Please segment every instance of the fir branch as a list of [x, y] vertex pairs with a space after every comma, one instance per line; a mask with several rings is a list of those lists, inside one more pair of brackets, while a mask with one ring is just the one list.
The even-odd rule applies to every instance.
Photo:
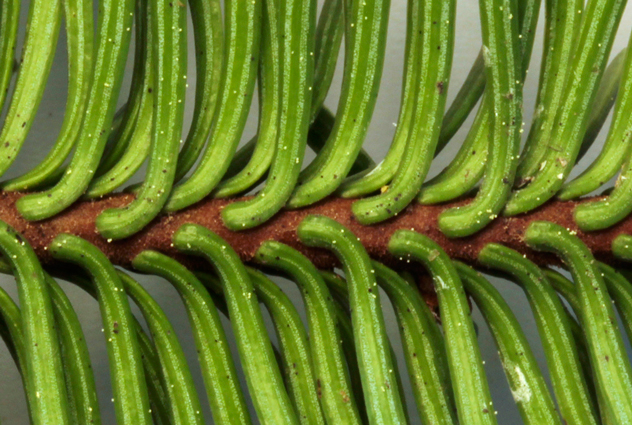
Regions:
[[591, 197], [580, 201], [550, 201], [537, 210], [516, 217], [499, 217], [483, 230], [472, 236], [458, 239], [447, 238], [437, 227], [437, 216], [446, 209], [467, 204], [469, 200], [449, 204], [430, 206], [412, 204], [396, 217], [383, 223], [366, 226], [361, 224], [355, 219], [351, 210], [352, 199], [331, 198], [302, 210], [282, 211], [264, 225], [254, 229], [238, 232], [231, 231], [224, 226], [219, 213], [227, 205], [247, 198], [205, 200], [176, 213], [159, 217], [142, 231], [124, 240], [109, 241], [100, 236], [95, 227], [95, 218], [106, 208], [124, 207], [134, 199], [131, 194], [117, 194], [94, 201], [78, 202], [63, 213], [52, 218], [38, 222], [27, 222], [17, 211], [15, 204], [22, 194], [11, 192], [0, 192], [0, 219], [15, 228], [31, 245], [42, 262], [50, 264], [53, 260], [46, 248], [59, 233], [69, 233], [83, 238], [95, 245], [116, 265], [130, 269], [134, 256], [147, 249], [160, 251], [192, 268], [204, 268], [203, 263], [183, 255], [171, 245], [171, 236], [183, 223], [194, 223], [206, 227], [227, 241], [245, 262], [251, 261], [263, 241], [274, 240], [292, 246], [304, 254], [319, 268], [332, 268], [338, 265], [336, 258], [327, 251], [307, 247], [299, 242], [296, 232], [297, 225], [308, 215], [323, 215], [336, 220], [354, 233], [360, 240], [372, 258], [392, 266], [402, 268], [402, 263], [387, 251], [388, 241], [394, 232], [403, 229], [416, 231], [429, 237], [439, 244], [452, 259], [474, 264], [481, 249], [488, 243], [502, 244], [523, 254], [540, 266], [560, 264], [557, 257], [529, 249], [523, 241], [524, 232], [530, 223], [543, 220], [555, 223], [573, 232], [586, 244], [597, 259], [610, 264], [617, 263], [611, 251], [612, 241], [620, 234], [632, 234], [632, 217], [627, 218], [615, 226], [596, 232], [582, 232], [573, 221], [573, 210], [577, 205], [596, 199]]

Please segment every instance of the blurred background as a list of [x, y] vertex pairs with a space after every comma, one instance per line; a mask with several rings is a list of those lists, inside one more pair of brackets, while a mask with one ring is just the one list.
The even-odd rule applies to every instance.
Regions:
[[[385, 65], [377, 105], [364, 147], [377, 162], [386, 154], [394, 134], [399, 111], [405, 43], [407, 1], [403, 0], [392, 0]], [[65, 107], [67, 83], [66, 42], [63, 25], [58, 48], [46, 89], [35, 123], [19, 156], [5, 178], [17, 176], [32, 168], [43, 159], [56, 138], [60, 129]], [[90, 349], [104, 424], [115, 424], [105, 342], [101, 332], [101, 319], [96, 301], [73, 285], [61, 282], [62, 288], [67, 292], [80, 318]], [[477, 0], [458, 0], [456, 28], [456, 41], [452, 74], [448, 91], [449, 105], [462, 84], [481, 46], [478, 4]], [[207, 423], [212, 423], [199, 370], [194, 344], [187, 317], [179, 297], [171, 285], [155, 277], [134, 275], [162, 306], [176, 329], [194, 375]], [[493, 339], [476, 308], [472, 314], [479, 330], [479, 340], [500, 424], [518, 424], [522, 423], [503, 372]], [[19, 425], [29, 423], [20, 376], [6, 348], [0, 344], [0, 420], [6, 424]], [[532, 314], [521, 290], [511, 282], [490, 277], [496, 288], [500, 290], [523, 326], [540, 366], [548, 379], [544, 357]], [[540, 61], [542, 54], [542, 32], [544, 21], [544, 0], [543, 1], [537, 37], [524, 92], [524, 120], [528, 127], [532, 118], [537, 91]], [[420, 424], [412, 395], [401, 348], [397, 323], [387, 297], [382, 295], [384, 313], [401, 372], [412, 424]], [[434, 161], [428, 177], [432, 177], [442, 170], [456, 153], [466, 135], [474, 116], [474, 112], [447, 147]], [[632, 25], [632, 6], [628, 6], [612, 51], [612, 58], [627, 45]], [[195, 85], [194, 55], [191, 47], [189, 53], [188, 93], [185, 126], [185, 135], [190, 123]], [[335, 112], [340, 92], [344, 48], [341, 55], [333, 84], [325, 105]], [[602, 131], [597, 142], [572, 173], [571, 178], [592, 162], [600, 150], [606, 131]], [[300, 294], [295, 284], [275, 277], [280, 286], [300, 308], [300, 313], [305, 321]], [[256, 132], [258, 107], [255, 99], [242, 141], [246, 143]], [[120, 105], [125, 103], [130, 83], [134, 50], [130, 49], [125, 81], [119, 100]], [[20, 55], [26, 25], [29, 0], [22, 0], [21, 24], [17, 51]], [[14, 278], [0, 276], [0, 285], [17, 300]], [[142, 180], [145, 171], [143, 167], [134, 178], [134, 182]], [[314, 158], [309, 148], [305, 163]], [[229, 322], [224, 320], [228, 335], [231, 335]], [[237, 356], [236, 348], [231, 340], [233, 354]], [[188, 37], [192, 47], [193, 39], [191, 30]], [[135, 315], [142, 319], [138, 309], [134, 308]], [[610, 118], [603, 128], [608, 129]], [[267, 312], [263, 312], [269, 323]]]

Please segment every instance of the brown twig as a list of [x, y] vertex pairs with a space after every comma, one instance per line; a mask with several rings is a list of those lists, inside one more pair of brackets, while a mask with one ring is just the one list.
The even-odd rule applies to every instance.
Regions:
[[540, 265], [558, 264], [557, 258], [529, 250], [523, 242], [523, 234], [528, 224], [536, 220], [552, 221], [574, 231], [589, 247], [597, 258], [608, 263], [614, 263], [610, 248], [612, 240], [621, 233], [632, 233], [632, 219], [628, 218], [618, 225], [599, 232], [584, 233], [577, 228], [572, 218], [572, 210], [578, 202], [552, 201], [535, 211], [518, 217], [500, 217], [484, 230], [471, 237], [459, 239], [448, 239], [437, 229], [437, 216], [442, 210], [456, 205], [430, 206], [412, 205], [396, 217], [379, 225], [363, 226], [354, 219], [350, 209], [353, 200], [329, 199], [311, 207], [299, 210], [282, 212], [263, 226], [242, 232], [231, 232], [223, 226], [220, 215], [221, 208], [235, 200], [212, 200], [204, 201], [178, 213], [158, 218], [142, 232], [122, 241], [107, 241], [100, 236], [95, 227], [95, 217], [106, 208], [124, 206], [133, 199], [132, 195], [118, 194], [96, 201], [79, 202], [66, 212], [54, 218], [39, 222], [28, 222], [21, 217], [15, 207], [15, 201], [22, 195], [17, 193], [0, 192], [0, 219], [14, 227], [31, 245], [44, 263], [52, 261], [46, 249], [55, 236], [64, 232], [80, 236], [100, 248], [114, 264], [129, 268], [134, 256], [146, 249], [157, 250], [182, 261], [192, 267], [201, 265], [198, 261], [181, 256], [171, 245], [171, 235], [183, 223], [196, 223], [208, 228], [222, 237], [233, 247], [244, 261], [249, 262], [262, 242], [268, 240], [276, 240], [297, 248], [311, 259], [320, 268], [330, 268], [337, 264], [335, 258], [327, 252], [303, 246], [298, 240], [295, 230], [302, 219], [309, 214], [325, 215], [339, 221], [358, 236], [373, 259], [395, 266], [399, 262], [388, 253], [387, 244], [391, 235], [398, 229], [411, 229], [429, 236], [441, 245], [451, 258], [473, 264], [480, 249], [490, 242], [501, 243], [526, 255]]

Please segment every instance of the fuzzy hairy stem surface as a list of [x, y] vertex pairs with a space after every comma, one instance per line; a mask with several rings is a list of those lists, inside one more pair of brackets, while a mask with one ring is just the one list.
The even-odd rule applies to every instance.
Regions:
[[205, 268], [200, 261], [183, 255], [171, 245], [171, 236], [183, 223], [195, 223], [210, 229], [228, 242], [246, 263], [252, 259], [261, 243], [267, 240], [275, 240], [289, 245], [304, 253], [318, 268], [332, 268], [338, 265], [336, 258], [326, 251], [307, 247], [299, 242], [296, 232], [297, 225], [308, 215], [315, 214], [327, 216], [341, 223], [359, 238], [371, 257], [386, 264], [401, 268], [401, 263], [388, 252], [387, 245], [392, 234], [399, 229], [413, 230], [434, 239], [453, 259], [476, 265], [477, 254], [488, 242], [500, 243], [524, 254], [539, 265], [555, 265], [560, 263], [555, 256], [531, 251], [523, 241], [524, 232], [529, 223], [538, 220], [550, 221], [577, 233], [597, 259], [611, 264], [616, 263], [611, 250], [611, 243], [619, 234], [632, 234], [632, 218], [628, 218], [617, 225], [602, 231], [586, 233], [577, 228], [572, 216], [575, 206], [585, 201], [551, 201], [535, 211], [515, 217], [499, 217], [483, 230], [467, 238], [450, 239], [441, 233], [437, 225], [437, 218], [443, 210], [468, 203], [470, 201], [433, 206], [411, 205], [396, 217], [383, 223], [369, 226], [361, 225], [354, 217], [350, 207], [354, 200], [330, 198], [308, 208], [281, 212], [266, 224], [257, 228], [240, 232], [229, 231], [223, 224], [220, 213], [225, 206], [245, 198], [225, 200], [220, 199], [206, 200], [174, 214], [159, 217], [142, 231], [124, 240], [109, 241], [100, 236], [95, 227], [95, 218], [106, 208], [123, 207], [133, 200], [133, 195], [119, 194], [94, 201], [80, 201], [63, 213], [53, 218], [37, 222], [29, 222], [22, 218], [15, 207], [16, 202], [23, 194], [0, 191], [0, 219], [14, 227], [31, 245], [43, 263], [49, 264], [54, 261], [46, 248], [59, 233], [69, 233], [84, 238], [101, 249], [114, 264], [130, 269], [133, 258], [143, 250], [150, 249], [162, 252], [193, 268]]

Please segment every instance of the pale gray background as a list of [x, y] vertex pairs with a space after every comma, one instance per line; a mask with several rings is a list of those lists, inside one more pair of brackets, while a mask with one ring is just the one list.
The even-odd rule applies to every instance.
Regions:
[[[394, 124], [398, 116], [405, 40], [406, 0], [392, 0], [386, 60], [377, 106], [364, 148], [376, 159], [381, 159], [386, 153], [395, 130]], [[62, 30], [59, 47], [47, 88], [35, 124], [17, 161], [5, 177], [13, 177], [31, 168], [41, 160], [57, 137], [64, 111], [67, 83], [65, 37]], [[103, 424], [115, 424], [114, 420], [105, 346], [101, 333], [100, 317], [96, 302], [80, 290], [62, 282], [78, 313], [90, 348], [102, 408]], [[448, 94], [451, 101], [463, 81], [481, 45], [478, 15], [478, 2], [474, 0], [458, 0], [457, 38], [453, 71]], [[207, 423], [212, 422], [202, 381], [200, 377], [193, 340], [184, 310], [177, 294], [168, 284], [157, 279], [138, 276], [142, 283], [162, 305], [178, 331], [194, 374]], [[474, 316], [480, 330], [479, 339], [500, 424], [522, 424], [496, 354], [496, 347], [479, 313], [475, 311]], [[27, 412], [19, 375], [5, 347], [0, 345], [0, 418], [4, 424], [27, 424]], [[545, 361], [533, 319], [523, 294], [511, 283], [492, 278], [494, 283], [502, 292], [525, 329], [541, 367], [546, 371]], [[542, 45], [542, 28], [544, 11], [542, 10], [532, 63], [525, 89], [525, 122], [530, 124], [536, 93]], [[455, 139], [433, 163], [430, 176], [440, 171], [454, 155], [467, 131], [461, 129]], [[400, 346], [396, 321], [389, 303], [385, 302], [384, 311], [401, 370], [405, 372], [405, 365]], [[613, 52], [618, 53], [627, 43], [632, 21], [632, 7], [628, 7]], [[326, 104], [334, 110], [338, 99], [342, 70], [340, 66]], [[406, 373], [404, 383], [412, 423], [419, 424]], [[190, 85], [187, 106], [187, 128], [190, 121], [192, 110], [191, 102], [195, 88], [195, 73], [189, 70]], [[301, 306], [300, 295], [294, 285], [279, 279], [279, 285]], [[256, 131], [256, 104], [253, 109], [243, 140], [248, 140]], [[2, 276], [0, 285], [15, 297], [15, 285], [12, 279]], [[22, 24], [18, 52], [22, 42], [29, 0], [23, 0]], [[128, 90], [132, 63], [130, 59], [127, 69], [128, 77], [119, 102], [124, 103]], [[598, 148], [592, 150], [581, 163], [585, 167], [595, 156]], [[193, 65], [193, 55], [189, 54], [189, 63]], [[463, 128], [469, 128], [471, 117]]]

